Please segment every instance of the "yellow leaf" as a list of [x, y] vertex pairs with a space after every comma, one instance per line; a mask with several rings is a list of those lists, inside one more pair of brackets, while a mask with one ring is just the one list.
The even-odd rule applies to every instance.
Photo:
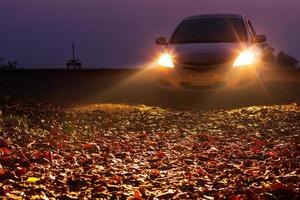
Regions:
[[32, 183], [36, 182], [40, 180], [40, 178], [32, 177], [28, 177], [27, 182], [31, 182]]

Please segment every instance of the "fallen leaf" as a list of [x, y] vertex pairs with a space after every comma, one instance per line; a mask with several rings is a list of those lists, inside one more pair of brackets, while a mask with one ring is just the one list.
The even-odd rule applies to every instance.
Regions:
[[156, 156], [159, 158], [163, 158], [165, 155], [166, 154], [162, 151], [158, 151], [157, 153], [156, 151]]
[[10, 155], [11, 153], [11, 151], [5, 147], [1, 147], [3, 148], [0, 148], [0, 152], [4, 154]]
[[32, 183], [34, 183], [40, 180], [40, 178], [34, 177], [28, 177], [26, 181]]

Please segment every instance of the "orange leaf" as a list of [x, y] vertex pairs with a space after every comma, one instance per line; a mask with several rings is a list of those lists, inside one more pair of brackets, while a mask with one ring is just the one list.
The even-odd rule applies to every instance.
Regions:
[[122, 177], [117, 175], [115, 175], [114, 177], [113, 175], [113, 180], [114, 180], [119, 184], [123, 183], [122, 182]]
[[211, 166], [213, 166], [217, 165], [217, 162], [213, 161], [209, 161], [207, 164]]
[[267, 155], [272, 156], [272, 157], [277, 156], [277, 153], [273, 151], [269, 151], [268, 153], [267, 151]]
[[134, 194], [134, 199], [137, 200], [142, 200], [142, 199], [141, 195], [139, 191], [136, 191]]
[[157, 169], [152, 169], [151, 172], [153, 175], [160, 175], [160, 171]]
[[92, 146], [92, 144], [88, 143], [82, 145], [84, 150], [87, 150], [91, 148]]
[[5, 169], [0, 169], [0, 175], [2, 175], [8, 172], [7, 171], [6, 169]]

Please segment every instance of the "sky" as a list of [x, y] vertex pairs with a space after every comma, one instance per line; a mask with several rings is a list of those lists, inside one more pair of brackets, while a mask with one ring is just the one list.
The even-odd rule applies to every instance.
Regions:
[[19, 61], [20, 67], [65, 67], [66, 60], [71, 58], [71, 44], [75, 40], [77, 57], [82, 61], [84, 67], [101, 68], [139, 67], [153, 59], [157, 48], [154, 43], [155, 37], [162, 36], [169, 37], [181, 20], [188, 16], [211, 13], [241, 13], [251, 19], [258, 33], [267, 35], [268, 43], [278, 51], [282, 50], [300, 60], [300, 0], [23, 0], [0, 0], [0, 57]]

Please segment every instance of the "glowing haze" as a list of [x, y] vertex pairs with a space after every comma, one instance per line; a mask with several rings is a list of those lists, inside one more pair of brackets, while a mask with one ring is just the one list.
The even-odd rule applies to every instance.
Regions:
[[23, 1], [17, 0], [0, 0], [0, 57], [18, 60], [23, 67], [64, 67], [65, 61], [71, 57], [71, 41], [76, 41], [78, 57], [82, 60], [84, 66], [91, 67], [124, 67], [131, 66], [138, 67], [140, 63], [150, 60], [155, 46], [153, 41], [156, 36], [169, 36], [177, 24], [186, 16], [208, 13], [239, 13], [247, 15], [253, 22], [258, 33], [263, 33], [267, 35], [269, 43], [278, 50], [282, 50], [300, 59], [300, 1], [296, 0], [207, 0], [100, 0], [27, 0]]

